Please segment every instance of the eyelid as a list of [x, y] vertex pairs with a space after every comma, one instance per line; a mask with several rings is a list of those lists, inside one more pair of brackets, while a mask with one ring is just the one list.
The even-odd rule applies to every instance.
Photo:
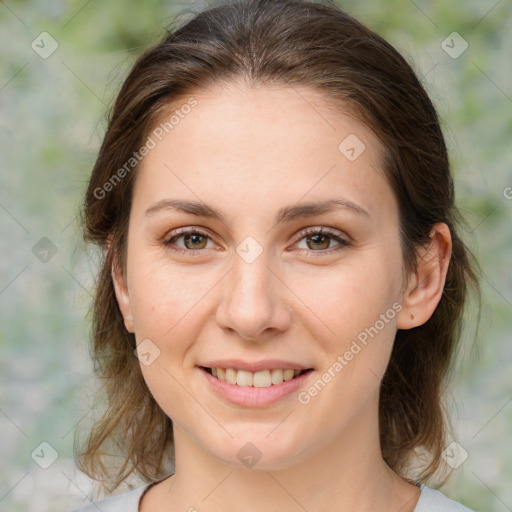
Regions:
[[214, 237], [209, 233], [203, 229], [198, 227], [192, 226], [187, 226], [189, 227], [175, 229], [168, 233], [163, 237], [163, 242], [166, 247], [176, 253], [185, 255], [198, 256], [205, 250], [203, 249], [196, 250], [190, 249], [184, 249], [171, 243], [170, 240], [181, 237], [188, 234], [198, 234], [207, 238], [216, 244]]
[[[299, 251], [305, 251], [319, 256], [324, 255], [331, 254], [338, 251], [340, 247], [345, 247], [353, 244], [349, 239], [348, 235], [344, 235], [343, 232], [322, 226], [311, 226], [300, 231], [294, 238], [293, 246], [308, 236], [321, 234], [326, 235], [338, 242], [339, 245], [334, 248], [316, 251], [305, 249], [299, 249]], [[191, 255], [199, 255], [206, 249], [200, 249], [196, 250], [190, 249], [184, 249], [178, 246], [170, 247], [174, 245], [169, 241], [187, 234], [198, 234], [211, 240], [212, 242], [217, 243], [212, 235], [203, 229], [195, 226], [189, 226], [184, 228], [179, 228], [168, 233], [163, 239], [166, 246], [176, 253]]]
[[344, 237], [348, 238], [348, 235], [346, 235], [341, 231], [322, 226], [312, 226], [302, 230], [297, 234], [295, 238], [295, 242], [299, 241], [306, 236], [318, 234], [322, 234], [330, 236], [334, 238], [338, 238], [342, 239], [349, 244], [349, 240], [345, 240]]
[[295, 238], [294, 245], [306, 237], [314, 235], [326, 235], [338, 242], [339, 245], [333, 248], [317, 251], [305, 249], [297, 249], [300, 251], [305, 251], [314, 256], [324, 256], [339, 252], [341, 248], [350, 246], [352, 245], [352, 241], [349, 236], [338, 230], [333, 230], [333, 229], [321, 226], [312, 226], [314, 227], [309, 227], [299, 232]]
[[213, 240], [213, 236], [202, 228], [194, 226], [188, 226], [183, 228], [178, 228], [166, 234], [164, 238], [167, 240], [186, 234], [195, 233], [208, 237]]

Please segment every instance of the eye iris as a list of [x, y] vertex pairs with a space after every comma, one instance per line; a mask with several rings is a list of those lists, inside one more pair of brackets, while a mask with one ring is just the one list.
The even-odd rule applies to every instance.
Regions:
[[[327, 235], [320, 234], [316, 234], [308, 237], [308, 247], [311, 249], [317, 248], [323, 249], [328, 248], [329, 244], [329, 236]], [[323, 242], [313, 242], [314, 245], [313, 248], [309, 242], [310, 239], [322, 239], [324, 240], [323, 244], [321, 243]], [[320, 243], [321, 244], [325, 246], [319, 247]]]
[[[188, 234], [184, 235], [184, 242], [186, 247], [190, 249], [204, 248], [205, 242], [206, 244], [206, 239], [203, 235], [196, 233], [191, 233], [193, 234]], [[193, 246], [191, 247], [188, 246], [188, 242], [189, 242], [192, 241]], [[200, 239], [203, 239], [203, 245], [201, 246], [197, 245], [201, 243]]]

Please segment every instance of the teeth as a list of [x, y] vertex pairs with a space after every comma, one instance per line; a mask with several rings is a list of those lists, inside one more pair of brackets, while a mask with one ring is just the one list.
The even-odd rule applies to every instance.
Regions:
[[292, 369], [285, 369], [283, 373], [283, 380], [286, 381], [293, 379], [294, 375], [294, 370]]
[[268, 370], [262, 370], [264, 371], [255, 372], [252, 376], [253, 383], [251, 384], [255, 387], [268, 387], [272, 384], [270, 371]]
[[284, 369], [280, 369], [264, 370], [256, 372], [252, 372], [244, 370], [238, 370], [231, 368], [211, 368], [212, 375], [223, 381], [240, 386], [245, 387], [250, 386], [263, 388], [281, 384], [285, 381], [291, 380], [295, 377], [302, 373], [302, 370]]
[[237, 376], [237, 372], [236, 370], [231, 368], [227, 368], [226, 371], [226, 382], [230, 383], [231, 384], [236, 384]]
[[236, 377], [236, 384], [239, 386], [252, 386], [253, 384], [253, 374], [250, 372], [242, 370], [238, 370]]
[[283, 381], [283, 370], [279, 369], [271, 370], [271, 378], [272, 384], [277, 385], [281, 384]]

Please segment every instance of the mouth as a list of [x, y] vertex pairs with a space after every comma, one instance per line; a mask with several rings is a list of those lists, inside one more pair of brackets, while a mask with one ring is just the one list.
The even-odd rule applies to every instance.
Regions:
[[253, 372], [245, 370], [233, 368], [208, 367], [200, 366], [202, 370], [218, 380], [233, 385], [241, 387], [267, 388], [281, 385], [285, 382], [291, 381], [314, 370], [312, 368], [306, 369], [280, 369], [282, 368], [269, 369]]

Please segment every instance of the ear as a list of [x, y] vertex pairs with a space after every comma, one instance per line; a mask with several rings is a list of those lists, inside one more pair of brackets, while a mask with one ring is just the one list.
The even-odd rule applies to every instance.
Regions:
[[[131, 310], [129, 294], [125, 277], [119, 266], [115, 253], [112, 260], [112, 265], [111, 274], [116, 297], [119, 308], [124, 318], [125, 326], [128, 332], [133, 333], [135, 332], [134, 322]], [[108, 246], [110, 250], [111, 241], [109, 238]]]
[[417, 269], [410, 276], [407, 288], [402, 298], [402, 304], [403, 308], [400, 312], [397, 321], [397, 329], [410, 329], [426, 323], [432, 315], [442, 297], [452, 249], [452, 242], [449, 227], [442, 222], [433, 226], [430, 235], [430, 240], [427, 247], [421, 248], [417, 257]]

